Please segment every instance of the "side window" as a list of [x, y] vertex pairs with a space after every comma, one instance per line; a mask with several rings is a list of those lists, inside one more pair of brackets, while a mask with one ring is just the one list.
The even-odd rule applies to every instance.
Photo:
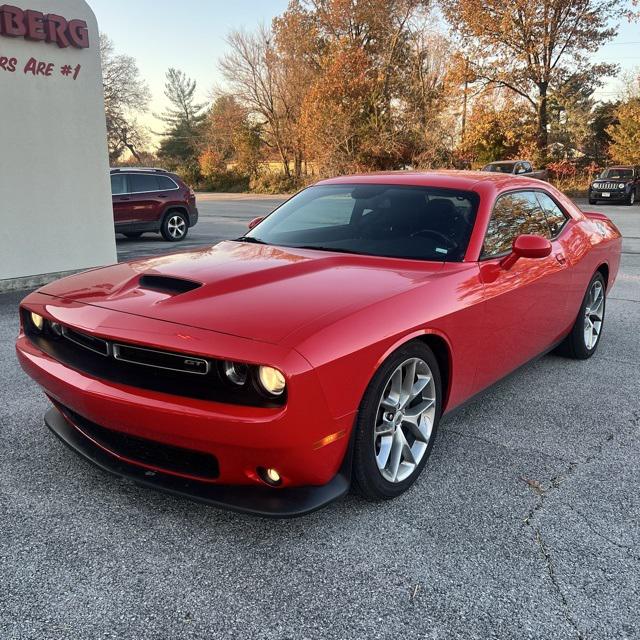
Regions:
[[538, 192], [537, 195], [539, 201], [546, 215], [552, 237], [556, 237], [560, 232], [568, 220], [567, 217], [550, 196], [542, 192]]
[[543, 211], [534, 192], [513, 192], [499, 197], [496, 201], [485, 238], [482, 257], [493, 257], [510, 252], [514, 240], [518, 235], [527, 234], [539, 235], [550, 239], [549, 227]]
[[111, 189], [112, 195], [121, 195], [126, 193], [126, 180], [125, 175], [119, 174], [112, 174], [111, 177]]
[[159, 189], [163, 191], [168, 190], [175, 190], [177, 187], [173, 180], [166, 176], [160, 175], [156, 177], [158, 184]]
[[157, 177], [153, 175], [137, 174], [129, 174], [129, 189], [130, 193], [140, 193], [157, 191], [159, 190]]
[[533, 170], [531, 164], [528, 162], [524, 162], [523, 165], [525, 172], [532, 172]]

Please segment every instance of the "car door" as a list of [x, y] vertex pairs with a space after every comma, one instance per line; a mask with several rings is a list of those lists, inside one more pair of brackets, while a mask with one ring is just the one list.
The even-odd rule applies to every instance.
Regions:
[[111, 182], [112, 200], [114, 216], [114, 222], [116, 226], [131, 223], [133, 219], [133, 214], [131, 206], [131, 199], [128, 193], [127, 179], [127, 175], [122, 173], [111, 174]]
[[128, 178], [129, 189], [132, 206], [132, 214], [136, 224], [146, 224], [154, 222], [158, 219], [158, 210], [163, 202], [158, 198], [159, 188], [158, 179], [156, 175], [139, 173], [129, 173]]
[[[480, 264], [480, 273], [484, 288], [483, 306], [486, 337], [481, 348], [481, 360], [476, 376], [476, 389], [485, 387], [552, 346], [563, 332], [562, 325], [567, 316], [567, 299], [571, 286], [567, 262], [561, 247], [554, 243], [546, 216], [534, 190], [503, 193], [496, 200], [486, 234]], [[539, 235], [552, 241], [552, 252], [548, 257], [535, 259], [520, 258], [507, 270], [501, 265], [502, 261], [511, 251], [512, 244], [516, 237], [523, 234]]]

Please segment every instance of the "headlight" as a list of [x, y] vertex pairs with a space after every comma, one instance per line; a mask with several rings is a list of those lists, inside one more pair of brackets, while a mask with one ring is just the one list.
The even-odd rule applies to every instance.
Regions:
[[285, 376], [277, 369], [267, 366], [261, 366], [259, 369], [259, 381], [264, 390], [271, 395], [276, 396], [282, 395], [286, 386]]
[[33, 325], [38, 331], [42, 331], [44, 326], [44, 318], [38, 314], [31, 312], [30, 317], [31, 321]]
[[625, 185], [621, 183], [621, 184], [618, 185], [619, 190], [620, 189], [624, 189], [625, 187]]
[[246, 383], [249, 372], [248, 366], [246, 364], [228, 361], [224, 361], [224, 372], [228, 380], [235, 385], [242, 386]]

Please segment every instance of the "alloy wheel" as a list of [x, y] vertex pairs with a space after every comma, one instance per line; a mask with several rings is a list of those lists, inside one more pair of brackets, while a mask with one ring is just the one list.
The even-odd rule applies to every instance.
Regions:
[[584, 319], [584, 337], [585, 345], [589, 351], [595, 348], [599, 339], [602, 328], [604, 316], [604, 310], [605, 296], [603, 284], [599, 280], [595, 280], [590, 288], [586, 303]]
[[174, 239], [180, 239], [185, 235], [186, 231], [186, 224], [185, 220], [180, 216], [176, 215], [169, 218], [167, 225], [167, 229], [170, 236]]
[[432, 434], [436, 411], [436, 390], [432, 372], [426, 362], [419, 358], [411, 358], [400, 364], [390, 376], [379, 401], [374, 432], [374, 450], [377, 466], [384, 479], [392, 483], [399, 483], [409, 478], [419, 465], [427, 450]]

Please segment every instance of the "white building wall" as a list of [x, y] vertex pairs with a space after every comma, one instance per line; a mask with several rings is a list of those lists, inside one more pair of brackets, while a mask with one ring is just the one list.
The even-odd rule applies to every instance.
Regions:
[[[84, 0], [11, 0], [14, 6], [86, 21], [89, 28], [89, 49], [59, 48], [57, 44], [0, 36], [0, 58], [17, 59], [15, 72], [9, 71], [11, 64], [0, 65], [0, 291], [12, 279], [82, 269], [116, 262], [116, 257], [110, 187], [97, 23], [92, 11]], [[31, 58], [52, 66], [48, 77], [23, 71]], [[81, 65], [77, 79], [62, 74], [63, 65], [68, 65], [74, 70]]]

